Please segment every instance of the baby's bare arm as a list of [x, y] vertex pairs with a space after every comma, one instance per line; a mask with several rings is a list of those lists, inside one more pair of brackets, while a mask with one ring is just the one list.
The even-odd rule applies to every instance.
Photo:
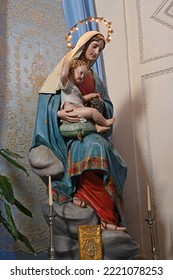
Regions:
[[90, 93], [83, 96], [83, 101], [86, 102], [90, 101], [94, 98], [96, 97], [100, 97], [100, 93]]
[[62, 81], [63, 86], [67, 86], [66, 85], [68, 81], [69, 69], [70, 67], [69, 60], [65, 60], [67, 61], [64, 61], [60, 75], [61, 83]]

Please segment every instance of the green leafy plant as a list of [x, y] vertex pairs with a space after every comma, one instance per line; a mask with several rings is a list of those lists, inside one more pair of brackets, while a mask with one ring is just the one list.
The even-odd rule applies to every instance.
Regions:
[[[22, 204], [15, 198], [12, 185], [8, 177], [1, 174], [0, 175], [0, 222], [8, 231], [11, 234], [15, 241], [19, 240], [24, 243], [29, 250], [33, 253], [35, 254], [35, 252], [30, 242], [27, 237], [22, 234], [17, 228], [15, 223], [14, 220], [11, 207], [13, 205], [21, 212], [25, 215], [31, 217], [32, 219], [32, 213]], [[15, 160], [21, 158], [19, 154], [12, 152], [7, 149], [0, 149], [0, 156], [2, 157], [8, 162], [12, 165], [19, 169], [23, 171], [28, 175], [27, 170], [22, 166]]]

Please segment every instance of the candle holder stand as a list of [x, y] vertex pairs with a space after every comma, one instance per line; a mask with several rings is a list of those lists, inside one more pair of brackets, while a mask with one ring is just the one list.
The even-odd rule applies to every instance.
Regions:
[[49, 215], [48, 213], [49, 220], [50, 236], [50, 245], [48, 253], [48, 256], [50, 260], [54, 260], [56, 259], [55, 246], [54, 239], [53, 228], [54, 220], [56, 215], [54, 211], [53, 205], [49, 205]]
[[148, 218], [144, 220], [148, 223], [150, 231], [151, 245], [151, 251], [153, 256], [153, 260], [157, 260], [159, 259], [158, 256], [156, 248], [156, 244], [154, 230], [154, 225], [155, 219], [153, 218], [152, 217], [151, 211], [148, 211]]

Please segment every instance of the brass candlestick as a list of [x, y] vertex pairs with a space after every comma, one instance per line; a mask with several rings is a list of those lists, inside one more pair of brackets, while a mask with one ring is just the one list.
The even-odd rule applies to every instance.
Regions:
[[153, 260], [157, 260], [159, 259], [158, 256], [156, 248], [155, 236], [154, 231], [154, 224], [155, 220], [156, 219], [152, 218], [151, 210], [148, 210], [148, 218], [144, 220], [148, 223], [150, 231], [151, 245], [151, 251], [153, 256]]
[[50, 245], [48, 255], [50, 260], [54, 260], [56, 259], [55, 246], [54, 241], [53, 226], [54, 219], [56, 215], [54, 211], [53, 205], [49, 205], [49, 219], [50, 235]]

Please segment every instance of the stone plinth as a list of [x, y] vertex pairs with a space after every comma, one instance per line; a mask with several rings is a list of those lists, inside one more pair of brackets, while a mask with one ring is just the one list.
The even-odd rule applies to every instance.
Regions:
[[[78, 260], [80, 259], [79, 253], [78, 230], [78, 225], [99, 224], [99, 219], [93, 210], [89, 207], [83, 208], [76, 207], [73, 203], [69, 202], [60, 206], [55, 203], [54, 204], [55, 217], [54, 222], [54, 235], [55, 247], [57, 259]], [[131, 238], [129, 234], [122, 232], [105, 230], [101, 233], [103, 252], [103, 259], [108, 260], [112, 260], [131, 259], [137, 254], [139, 247], [135, 241]], [[48, 224], [49, 222], [48, 214], [49, 212], [48, 200], [42, 202], [42, 206], [43, 214]]]

